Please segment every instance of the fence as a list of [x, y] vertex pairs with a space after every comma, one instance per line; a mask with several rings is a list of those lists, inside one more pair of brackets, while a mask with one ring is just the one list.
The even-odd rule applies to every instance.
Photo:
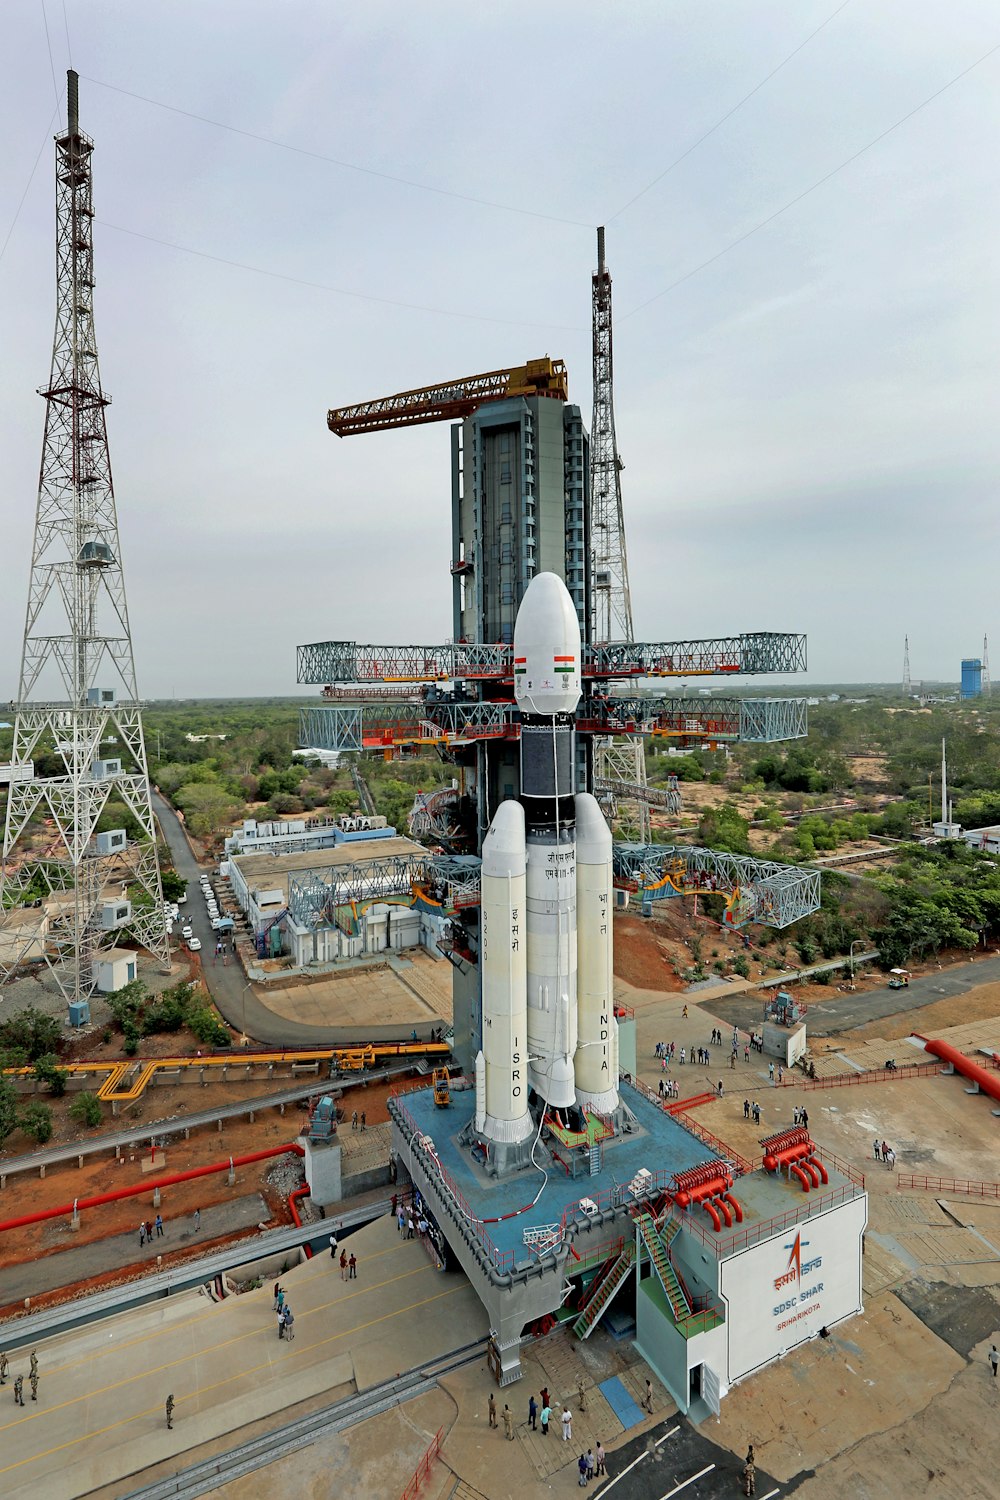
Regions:
[[729, 1234], [716, 1234], [708, 1225], [702, 1223], [691, 1211], [684, 1214], [683, 1227], [695, 1235], [720, 1259], [773, 1237], [809, 1217], [820, 1214], [841, 1203], [850, 1201], [858, 1195], [858, 1186], [853, 1181], [819, 1197], [814, 1192], [803, 1196], [801, 1204], [779, 1216], [747, 1225]]
[[401, 1496], [401, 1500], [411, 1500], [419, 1494], [421, 1485], [429, 1479], [432, 1466], [440, 1454], [443, 1428], [439, 1428], [418, 1465], [413, 1476], [404, 1489]]
[[898, 1173], [896, 1186], [900, 1189], [908, 1188], [938, 1193], [958, 1193], [984, 1198], [1000, 1199], [1000, 1183], [982, 1182], [970, 1180], [958, 1180], [912, 1174]]

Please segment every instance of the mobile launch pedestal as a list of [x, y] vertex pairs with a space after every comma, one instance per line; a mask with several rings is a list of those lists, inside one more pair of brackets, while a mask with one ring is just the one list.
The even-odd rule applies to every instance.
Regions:
[[574, 791], [574, 716], [581, 693], [581, 640], [576, 612], [566, 587], [555, 574], [541, 573], [531, 581], [517, 616], [514, 634], [515, 698], [521, 712], [521, 799], [502, 801], [490, 825], [482, 851], [480, 954], [483, 1044], [475, 1064], [476, 1108], [463, 1139], [480, 1141], [491, 1175], [503, 1176], [530, 1163], [546, 1115], [564, 1130], [582, 1133], [597, 1115], [606, 1134], [620, 1129], [617, 1028], [612, 991], [612, 838], [595, 797]]

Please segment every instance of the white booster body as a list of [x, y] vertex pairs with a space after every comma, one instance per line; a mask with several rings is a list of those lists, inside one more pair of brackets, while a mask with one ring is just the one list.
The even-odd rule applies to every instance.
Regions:
[[528, 932], [527, 1014], [531, 1085], [553, 1107], [568, 1107], [576, 1102], [574, 1058], [577, 1048], [577, 929], [575, 845], [572, 834], [564, 829], [557, 839], [554, 830], [537, 836], [529, 833], [527, 844], [527, 896]]
[[600, 806], [592, 795], [584, 793], [576, 795], [576, 881], [578, 1046], [575, 1059], [576, 1099], [581, 1108], [608, 1115], [618, 1109], [618, 1031], [613, 1002], [613, 976], [612, 835]]
[[[483, 843], [481, 875], [480, 961], [482, 992], [482, 1052], [485, 1074], [483, 1133], [494, 1142], [517, 1143], [529, 1137], [534, 1129], [528, 1106], [528, 1072], [527, 969], [528, 946], [526, 880], [525, 813], [519, 802], [508, 800], [499, 805]], [[477, 1066], [477, 1116], [479, 1070]]]

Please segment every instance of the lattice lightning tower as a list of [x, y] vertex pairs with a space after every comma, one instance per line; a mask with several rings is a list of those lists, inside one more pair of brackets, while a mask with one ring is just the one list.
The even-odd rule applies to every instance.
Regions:
[[911, 694], [911, 679], [908, 634], [904, 638], [904, 656], [903, 667], [902, 690], [904, 696], [909, 697]]
[[[51, 378], [44, 391], [46, 417], [15, 725], [0, 882], [0, 980], [27, 958], [45, 957], [76, 1020], [86, 1019], [86, 1002], [96, 986], [95, 958], [126, 931], [170, 968], [140, 706], [138, 701], [105, 418], [109, 398], [102, 392], [94, 327], [91, 160], [94, 143], [78, 129], [78, 74], [68, 72], [67, 130], [56, 137], [57, 235], [57, 304]], [[123, 828], [97, 828], [110, 803], [123, 804], [134, 820], [132, 838]]]
[[634, 640], [620, 476], [622, 465], [617, 449], [614, 418], [611, 277], [605, 263], [605, 228], [598, 227], [598, 268], [592, 279], [593, 325], [593, 409], [591, 439], [591, 493], [593, 589], [593, 638], [596, 643]]

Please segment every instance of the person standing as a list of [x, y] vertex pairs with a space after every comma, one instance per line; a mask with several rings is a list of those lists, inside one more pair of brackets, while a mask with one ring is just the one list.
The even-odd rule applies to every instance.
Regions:
[[750, 1116], [750, 1103], [748, 1099], [745, 1099], [743, 1103], [743, 1111], [745, 1119], [749, 1120]]
[[488, 1423], [490, 1428], [498, 1428], [496, 1403], [492, 1391], [490, 1391], [488, 1399]]
[[352, 1131], [356, 1131], [358, 1126], [358, 1114], [355, 1109], [352, 1113], [351, 1125]]
[[743, 1469], [742, 1474], [745, 1496], [753, 1496], [755, 1493], [755, 1465], [752, 1459], [746, 1462]]
[[38, 1362], [37, 1351], [36, 1349], [32, 1349], [29, 1362], [31, 1375], [37, 1375], [38, 1371]]
[[806, 1108], [802, 1107], [800, 1110], [800, 1125], [804, 1128], [808, 1128], [808, 1113]]
[[398, 1198], [396, 1193], [393, 1193], [391, 1199], [391, 1213], [394, 1218], [396, 1214]]
[[529, 1397], [528, 1410], [528, 1421], [530, 1430], [537, 1431], [537, 1419], [538, 1407], [533, 1394]]
[[572, 1440], [572, 1412], [568, 1406], [563, 1405], [561, 1409], [561, 1419], [563, 1442], [569, 1442]]
[[6, 1384], [9, 1370], [9, 1364], [7, 1356], [4, 1351], [0, 1351], [0, 1385]]
[[774, 1083], [775, 1071], [773, 1062], [769, 1064], [768, 1072], [769, 1082], [772, 1086]]
[[509, 1407], [506, 1403], [503, 1410], [503, 1421], [506, 1440], [513, 1441], [515, 1436], [513, 1416], [509, 1409]]
[[169, 1431], [173, 1425], [173, 1415], [175, 1403], [171, 1392], [166, 1399], [165, 1405], [166, 1423]]
[[409, 1212], [407, 1219], [407, 1232], [406, 1237], [409, 1241], [414, 1238], [414, 1222], [412, 1212]]
[[586, 1454], [587, 1474], [587, 1479], [588, 1483], [595, 1478], [596, 1468], [596, 1463], [592, 1449], [588, 1449]]
[[585, 1454], [581, 1453], [578, 1460], [578, 1464], [579, 1478], [578, 1483], [581, 1488], [587, 1486], [587, 1467]]
[[140, 1248], [145, 1247], [146, 1235], [146, 1227], [144, 1221], [140, 1221], [139, 1230], [139, 1244]]
[[645, 1410], [651, 1414], [653, 1410], [653, 1396], [651, 1380], [647, 1378], [645, 1384], [645, 1394], [642, 1405]]
[[329, 1238], [330, 1253], [331, 1259], [336, 1260], [337, 1256], [338, 1240], [335, 1232], [332, 1232]]
[[13, 1382], [13, 1388], [15, 1403], [22, 1406], [24, 1405], [23, 1392], [23, 1375], [18, 1374]]
[[987, 1358], [991, 1368], [993, 1378], [997, 1379], [998, 1365], [1000, 1362], [1000, 1352], [998, 1352], [997, 1345], [993, 1344]]
[[341, 1250], [339, 1263], [341, 1279], [346, 1281], [347, 1277], [347, 1268], [348, 1266], [346, 1250]]
[[289, 1342], [295, 1338], [293, 1325], [294, 1323], [294, 1315], [289, 1303], [286, 1303], [283, 1311], [284, 1335]]
[[401, 1204], [398, 1209], [397, 1216], [398, 1233], [402, 1236], [404, 1233], [406, 1225], [406, 1213], [404, 1208]]
[[598, 1440], [595, 1451], [596, 1469], [595, 1471], [596, 1477], [606, 1477], [606, 1468], [605, 1464], [606, 1456], [602, 1443]]
[[540, 1413], [541, 1427], [541, 1432], [543, 1437], [548, 1436], [549, 1423], [551, 1416], [551, 1408], [543, 1394], [543, 1402]]
[[357, 1261], [353, 1251], [348, 1259], [349, 1272], [348, 1279], [356, 1279], [356, 1271]]
[[200, 1209], [196, 1208], [194, 1215], [194, 1230], [197, 1231], [200, 1229], [201, 1216]]
[[873, 1156], [876, 1161], [880, 1160], [881, 1150], [879, 1138], [876, 1138], [873, 1143]]
[[157, 1237], [164, 1237], [164, 1229], [162, 1217], [160, 1213], [157, 1213], [154, 1226]]
[[30, 1373], [29, 1378], [32, 1393], [31, 1398], [33, 1401], [37, 1401], [37, 1396], [39, 1380], [37, 1369], [32, 1369]]

